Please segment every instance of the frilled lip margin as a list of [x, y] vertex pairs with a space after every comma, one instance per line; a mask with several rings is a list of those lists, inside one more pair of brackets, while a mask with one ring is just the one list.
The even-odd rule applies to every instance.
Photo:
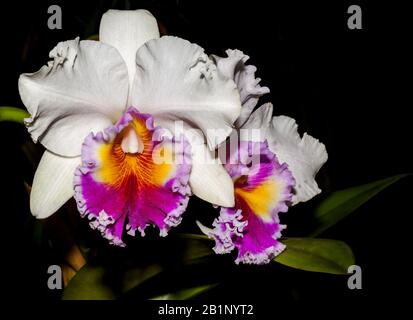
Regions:
[[[182, 220], [182, 215], [185, 211], [187, 207], [191, 193], [189, 185], [189, 177], [191, 169], [191, 146], [188, 141], [183, 138], [168, 137], [163, 134], [163, 128], [154, 125], [152, 116], [139, 113], [134, 107], [130, 107], [116, 125], [106, 128], [103, 132], [91, 133], [86, 137], [82, 146], [82, 164], [76, 169], [74, 177], [74, 195], [81, 217], [86, 217], [90, 220], [89, 224], [92, 229], [96, 229], [113, 245], [124, 247], [125, 245], [121, 237], [115, 235], [111, 229], [119, 222], [103, 210], [96, 212], [92, 212], [88, 206], [83, 194], [82, 177], [85, 175], [94, 171], [96, 167], [96, 163], [93, 158], [92, 146], [97, 141], [101, 143], [107, 143], [113, 140], [133, 119], [132, 114], [136, 112], [145, 119], [147, 129], [153, 132], [154, 140], [160, 143], [168, 141], [174, 144], [182, 143], [180, 149], [183, 153], [183, 161], [177, 168], [176, 175], [166, 183], [164, 186], [174, 194], [179, 196], [179, 201], [176, 208], [168, 212], [162, 222], [163, 226], [160, 226], [160, 236], [166, 237], [170, 228], [179, 225]], [[153, 222], [134, 228], [123, 217], [122, 230], [126, 227], [127, 233], [134, 237], [137, 229], [143, 237], [145, 234], [145, 228]], [[129, 212], [123, 212], [122, 215], [127, 216]]]
[[[279, 215], [280, 212], [287, 212], [293, 196], [293, 189], [295, 184], [295, 180], [286, 163], [280, 164], [276, 156], [270, 151], [266, 142], [257, 143], [249, 142], [239, 149], [245, 151], [252, 151], [252, 145], [257, 145], [259, 148], [258, 153], [266, 165], [256, 164], [249, 167], [241, 161], [237, 164], [227, 165], [227, 169], [232, 177], [236, 177], [246, 170], [251, 170], [247, 174], [251, 177], [252, 185], [247, 183], [246, 188], [248, 189], [253, 185], [265, 184], [266, 182], [275, 180], [282, 184], [278, 196], [278, 200], [269, 207], [269, 216], [264, 218], [260, 216], [241, 198], [237, 198], [235, 207], [231, 208], [221, 208], [219, 217], [215, 219], [212, 225], [212, 229], [208, 228], [197, 222], [202, 232], [215, 241], [215, 247], [212, 249], [218, 254], [224, 254], [229, 253], [236, 248], [238, 249], [238, 255], [234, 263], [255, 264], [267, 264], [287, 247], [278, 240], [281, 236], [281, 231], [286, 229], [286, 225], [280, 224]], [[272, 197], [277, 196], [269, 193], [263, 198], [257, 197], [255, 201], [271, 201]], [[254, 189], [252, 188], [251, 194], [254, 194]]]

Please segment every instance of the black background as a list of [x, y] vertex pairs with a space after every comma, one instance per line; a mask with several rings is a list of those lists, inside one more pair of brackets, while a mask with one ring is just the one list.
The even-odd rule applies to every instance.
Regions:
[[[404, 59], [407, 55], [406, 46], [412, 38], [405, 35], [407, 18], [403, 17], [405, 10], [395, 3], [381, 5], [374, 1], [331, 1], [327, 2], [309, 1], [181, 1], [130, 1], [130, 8], [148, 8], [161, 23], [163, 32], [185, 38], [204, 47], [207, 53], [222, 54], [226, 48], [238, 48], [251, 56], [250, 63], [257, 66], [262, 85], [268, 86], [272, 92], [260, 102], [272, 101], [276, 115], [283, 114], [296, 118], [302, 133], [307, 132], [325, 142], [330, 159], [317, 176], [320, 185], [326, 192], [365, 183], [392, 175], [412, 171], [412, 139], [409, 112], [412, 105], [403, 95], [411, 85], [411, 77]], [[262, 268], [246, 268], [241, 274], [245, 279], [233, 277], [205, 299], [269, 299], [277, 303], [308, 301], [320, 305], [333, 300], [346, 307], [357, 302], [370, 302], [382, 299], [388, 302], [401, 295], [401, 288], [408, 285], [405, 270], [410, 263], [411, 248], [405, 236], [410, 234], [409, 226], [411, 181], [407, 179], [391, 187], [338, 225], [325, 233], [323, 237], [344, 240], [353, 248], [357, 263], [363, 267], [363, 290], [355, 291], [347, 289], [347, 278], [296, 271], [286, 280], [268, 279], [268, 273]], [[18, 95], [17, 82], [19, 73], [36, 71], [47, 61], [49, 52], [57, 42], [79, 36], [83, 38], [97, 32], [100, 15], [111, 6], [112, 1], [31, 1], [33, 2], [1, 3], [1, 79], [0, 104], [23, 107]], [[14, 124], [1, 124], [1, 166], [5, 200], [1, 203], [3, 261], [5, 284], [11, 298], [26, 299], [55, 299], [46, 291], [44, 279], [39, 274], [38, 260], [42, 259], [31, 252], [22, 230], [20, 212], [27, 211], [28, 201], [21, 180], [31, 181], [31, 173], [20, 152], [20, 144], [29, 138], [24, 128]], [[305, 212], [314, 205], [309, 203], [295, 208], [285, 218], [290, 225], [286, 235], [300, 236], [300, 230], [305, 229]], [[49, 30], [47, 26], [47, 7], [52, 4], [61, 4], [63, 15], [63, 30]], [[349, 30], [347, 26], [347, 9], [350, 4], [360, 4], [363, 14], [363, 30]], [[294, 287], [299, 296], [284, 291], [285, 286]]]

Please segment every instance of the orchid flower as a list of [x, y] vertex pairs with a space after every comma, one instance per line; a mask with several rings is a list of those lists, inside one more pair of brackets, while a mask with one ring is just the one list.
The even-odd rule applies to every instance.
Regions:
[[[46, 149], [34, 177], [30, 200], [31, 213], [38, 218], [46, 218], [55, 212], [74, 195], [81, 214], [91, 220], [90, 225], [99, 230], [112, 244], [123, 245], [122, 235], [125, 225], [131, 235], [137, 230], [143, 234], [148, 224], [159, 226], [161, 236], [166, 234], [169, 228], [179, 223], [191, 193], [214, 204], [230, 207], [234, 205], [234, 191], [232, 179], [220, 162], [206, 162], [205, 158], [214, 158], [213, 150], [228, 137], [241, 111], [240, 95], [233, 79], [219, 72], [214, 60], [206, 55], [201, 47], [179, 38], [167, 36], [160, 37], [156, 19], [146, 10], [128, 11], [110, 10], [102, 16], [99, 34], [100, 41], [80, 41], [76, 39], [59, 43], [50, 53], [51, 60], [36, 73], [20, 75], [19, 94], [32, 117], [25, 121], [33, 140], [42, 143]], [[157, 163], [151, 155], [156, 151], [173, 160], [166, 163]], [[183, 122], [183, 137], [171, 135], [178, 120]], [[174, 161], [180, 155], [184, 161]]]
[[260, 264], [267, 263], [285, 249], [285, 245], [280, 242], [281, 232], [287, 226], [280, 224], [278, 213], [287, 211], [289, 206], [309, 200], [321, 191], [315, 180], [315, 175], [327, 160], [326, 147], [316, 139], [305, 133], [301, 138], [297, 131], [297, 125], [294, 119], [284, 116], [273, 117], [273, 106], [269, 103], [263, 105], [253, 112], [260, 96], [268, 92], [268, 88], [259, 86], [260, 79], [255, 79], [256, 67], [245, 64], [249, 57], [237, 50], [228, 50], [226, 58], [215, 57], [218, 69], [222, 74], [233, 78], [239, 90], [242, 104], [242, 112], [236, 123], [236, 129], [229, 142], [236, 140], [237, 147], [220, 154], [226, 159], [224, 166], [234, 181], [235, 206], [221, 208], [219, 217], [213, 222], [213, 228], [208, 228], [197, 222], [202, 231], [215, 241], [214, 251], [219, 254], [229, 253], [237, 247], [238, 253], [235, 263]]

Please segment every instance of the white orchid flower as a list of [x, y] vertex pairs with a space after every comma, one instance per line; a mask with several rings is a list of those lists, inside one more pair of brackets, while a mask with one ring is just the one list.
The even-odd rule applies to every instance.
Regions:
[[255, 79], [256, 67], [245, 64], [249, 57], [237, 50], [228, 50], [226, 58], [214, 57], [219, 71], [227, 77], [233, 77], [240, 93], [242, 104], [242, 112], [236, 123], [236, 129], [229, 140], [229, 147], [220, 152], [226, 169], [234, 181], [235, 205], [221, 208], [219, 216], [213, 223], [213, 228], [208, 228], [198, 223], [202, 231], [216, 242], [214, 252], [221, 254], [228, 253], [237, 248], [238, 254], [235, 263], [260, 264], [267, 263], [285, 249], [285, 245], [280, 242], [281, 232], [286, 226], [280, 223], [278, 213], [287, 211], [289, 206], [310, 200], [321, 191], [315, 180], [315, 175], [327, 160], [326, 147], [316, 139], [305, 133], [302, 138], [298, 133], [295, 120], [286, 116], [273, 116], [273, 106], [269, 103], [263, 105], [252, 113], [258, 102], [259, 97], [268, 92], [268, 88], [259, 86], [260, 79]]
[[[156, 223], [164, 234], [169, 226], [179, 224], [179, 216], [186, 204], [189, 193], [187, 182], [195, 195], [212, 203], [229, 207], [234, 204], [233, 185], [231, 178], [220, 163], [205, 163], [205, 157], [212, 157], [212, 151], [231, 134], [233, 124], [241, 112], [240, 96], [233, 79], [218, 71], [212, 59], [207, 56], [201, 47], [179, 38], [166, 36], [160, 38], [156, 19], [146, 10], [129, 11], [110, 10], [102, 16], [99, 35], [100, 41], [81, 41], [77, 39], [59, 43], [50, 53], [51, 61], [36, 73], [20, 75], [19, 90], [23, 102], [32, 116], [27, 121], [28, 129], [34, 141], [42, 143], [46, 149], [35, 174], [30, 200], [31, 212], [38, 218], [46, 218], [55, 212], [69, 199], [75, 195], [81, 213], [93, 218], [92, 224], [114, 243], [120, 244], [121, 226], [125, 221], [125, 214], [115, 215], [111, 210], [122, 210], [131, 187], [124, 187], [125, 183], [131, 184], [132, 180], [123, 176], [126, 172], [142, 182], [137, 182], [140, 200], [129, 204], [128, 211], [141, 210], [144, 200], [149, 202], [144, 205], [157, 207], [157, 211], [138, 218], [128, 217], [128, 227], [131, 234], [137, 229], [142, 232], [147, 223]], [[176, 120], [183, 120], [186, 139], [181, 142], [185, 159], [191, 158], [192, 164], [170, 164], [168, 168], [156, 166], [144, 167], [148, 159], [135, 160], [160, 144], [165, 152], [170, 151], [171, 138], [163, 138], [157, 143], [153, 143], [153, 137], [159, 134], [157, 125], [173, 132]], [[116, 200], [107, 201], [108, 191], [118, 190]], [[174, 202], [169, 208], [162, 207], [164, 203]], [[190, 133], [190, 129], [198, 129], [197, 133]], [[133, 155], [134, 164], [128, 163]], [[192, 145], [190, 152], [187, 140]]]

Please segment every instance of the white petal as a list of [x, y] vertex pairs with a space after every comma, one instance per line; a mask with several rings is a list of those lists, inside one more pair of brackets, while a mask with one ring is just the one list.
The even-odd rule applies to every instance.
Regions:
[[183, 120], [194, 128], [200, 128], [207, 138], [208, 146], [212, 149], [225, 140], [232, 130], [232, 125], [239, 115], [241, 109], [239, 95], [234, 81], [218, 73], [215, 65], [204, 52], [202, 48], [185, 40], [174, 37], [164, 37], [149, 41], [138, 50], [136, 58], [137, 69], [133, 86], [132, 105], [136, 107], [141, 111], [153, 114], [156, 121], [162, 121], [162, 125], [173, 131], [174, 120]]
[[328, 156], [324, 145], [316, 139], [306, 133], [301, 138], [297, 130], [297, 125], [294, 119], [284, 116], [278, 116], [273, 119], [267, 134], [270, 150], [278, 157], [279, 161], [287, 163], [296, 181], [295, 189], [296, 193], [293, 198], [293, 204], [300, 202], [304, 202], [309, 200], [320, 192], [321, 192], [315, 180], [315, 176], [321, 167], [327, 160]]
[[256, 67], [252, 65], [248, 65], [244, 64], [248, 61], [249, 56], [245, 55], [242, 51], [230, 49], [226, 51], [228, 57], [224, 58], [213, 56], [218, 69], [223, 75], [234, 80], [240, 93], [240, 97], [242, 105], [241, 113], [235, 124], [237, 128], [241, 127], [248, 118], [256, 105], [260, 97], [270, 91], [268, 87], [262, 87], [259, 85], [261, 78], [255, 78]]
[[119, 51], [127, 66], [130, 80], [130, 85], [132, 85], [136, 69], [135, 62], [136, 53], [139, 47], [149, 40], [159, 38], [159, 32], [157, 22], [150, 12], [145, 10], [136, 10], [132, 11], [124, 10], [108, 10], [102, 17], [100, 25], [99, 36], [99, 40], [114, 47]]
[[65, 156], [80, 156], [83, 139], [92, 131], [97, 132], [110, 125], [119, 118], [126, 106], [128, 87], [128, 78], [126, 66], [116, 49], [105, 44], [95, 41], [80, 41], [77, 39], [59, 43], [50, 53], [52, 61], [35, 73], [21, 75], [19, 81], [19, 91], [23, 102], [32, 116], [26, 123], [34, 141], [38, 140], [50, 151]]
[[273, 110], [273, 105], [270, 103], [266, 103], [258, 108], [257, 110], [252, 113], [248, 119], [242, 126], [239, 131], [240, 136], [240, 140], [245, 141], [264, 141], [267, 136], [267, 131], [271, 122], [272, 118]]
[[221, 163], [212, 156], [212, 152], [204, 145], [192, 145], [192, 167], [189, 181], [193, 194], [202, 199], [216, 205], [227, 207], [234, 207], [234, 192], [233, 181]]
[[67, 158], [56, 155], [46, 150], [42, 157], [34, 177], [30, 198], [30, 208], [32, 213], [35, 217], [40, 219], [48, 217], [54, 213], [66, 202], [73, 196], [74, 192], [73, 186], [74, 172], [77, 166], [80, 165], [81, 161], [80, 157]]

